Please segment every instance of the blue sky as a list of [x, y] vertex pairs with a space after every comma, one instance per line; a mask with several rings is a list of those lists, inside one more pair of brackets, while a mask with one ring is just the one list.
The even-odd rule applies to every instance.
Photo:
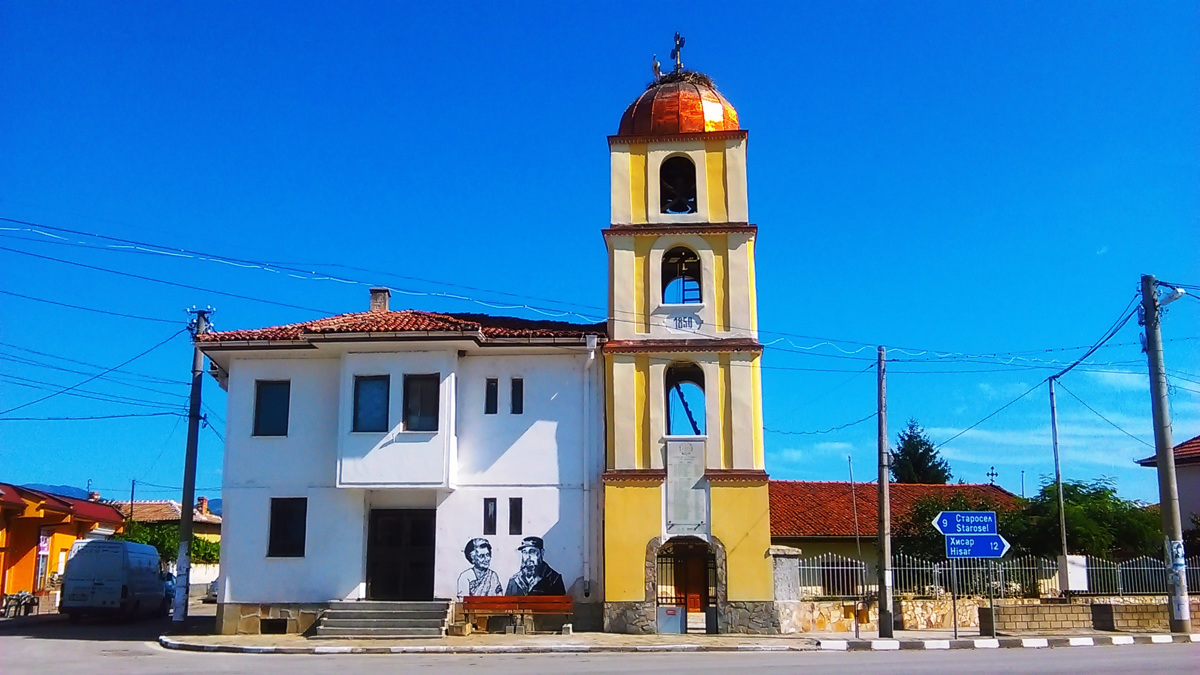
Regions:
[[[366, 284], [382, 283], [419, 294], [393, 296], [393, 307], [540, 315], [421, 293], [454, 293], [482, 301], [604, 316], [607, 276], [601, 229], [609, 221], [607, 136], [649, 80], [651, 54], [666, 62], [675, 30], [686, 35], [685, 65], [712, 75], [749, 130], [751, 218], [760, 228], [757, 252], [768, 468], [775, 478], [845, 480], [848, 454], [860, 480], [873, 476], [874, 421], [815, 435], [871, 414], [875, 408], [874, 344], [890, 347], [888, 392], [891, 439], [911, 416], [940, 444], [1042, 381], [1055, 365], [1029, 359], [1073, 360], [1121, 316], [1144, 272], [1172, 282], [1200, 284], [1200, 23], [1195, 3], [746, 3], [606, 3], [574, 8], [558, 4], [17, 2], [0, 7], [0, 217], [251, 260], [285, 262], [362, 280], [358, 286], [200, 260], [109, 248], [83, 235], [57, 240], [0, 222], [0, 247], [333, 313], [366, 309]], [[315, 319], [317, 313], [177, 287], [0, 250], [0, 291], [170, 322], [103, 315], [0, 294], [0, 409], [12, 408], [124, 361], [182, 329], [186, 306], [213, 305], [219, 330]], [[118, 498], [136, 477], [142, 497], [178, 494], [186, 423], [161, 416], [89, 421], [0, 421], [0, 481], [91, 484]], [[1113, 477], [1124, 496], [1157, 502], [1154, 472], [1131, 464], [1152, 442], [1145, 360], [1133, 321], [1059, 388], [1060, 433], [1067, 478]], [[958, 477], [980, 483], [993, 465], [1004, 488], [1030, 491], [1052, 472], [1048, 397], [1045, 385], [941, 449]], [[144, 414], [182, 406], [191, 349], [181, 335], [126, 367], [125, 384], [103, 377], [76, 390], [113, 400], [60, 396], [7, 415], [38, 417]], [[1177, 443], [1200, 433], [1200, 302], [1190, 297], [1172, 305], [1163, 321]], [[209, 379], [204, 392], [214, 429], [202, 431], [198, 486], [219, 487], [225, 394]], [[1114, 428], [1061, 389], [1068, 390], [1122, 429]]]

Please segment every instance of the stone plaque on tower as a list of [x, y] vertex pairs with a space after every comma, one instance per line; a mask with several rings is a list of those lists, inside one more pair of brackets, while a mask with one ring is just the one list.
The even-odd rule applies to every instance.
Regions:
[[666, 534], [707, 536], [709, 532], [707, 513], [708, 508], [707, 491], [704, 479], [705, 461], [705, 442], [700, 440], [666, 441], [666, 491]]

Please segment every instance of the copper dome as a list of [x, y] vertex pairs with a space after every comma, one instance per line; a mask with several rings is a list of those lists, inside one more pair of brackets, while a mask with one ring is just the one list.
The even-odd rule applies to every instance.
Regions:
[[739, 130], [737, 111], [717, 90], [708, 77], [698, 73], [680, 72], [662, 76], [630, 105], [622, 116], [617, 136], [652, 136], [704, 132]]

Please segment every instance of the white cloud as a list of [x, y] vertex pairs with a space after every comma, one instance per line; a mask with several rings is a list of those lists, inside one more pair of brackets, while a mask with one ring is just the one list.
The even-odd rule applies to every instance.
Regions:
[[1108, 248], [1106, 244], [1094, 252], [1097, 256], [1101, 256], [1107, 253], [1109, 249]]
[[1147, 374], [1104, 372], [1088, 372], [1087, 376], [1098, 384], [1122, 391], [1149, 391], [1149, 379]]

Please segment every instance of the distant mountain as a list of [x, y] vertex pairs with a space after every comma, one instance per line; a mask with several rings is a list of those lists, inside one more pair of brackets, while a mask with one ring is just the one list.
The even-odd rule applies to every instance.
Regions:
[[57, 495], [80, 499], [88, 499], [88, 492], [83, 489], [71, 486], [63, 485], [50, 485], [34, 483], [35, 484], [26, 484], [22, 486], [30, 489]]

